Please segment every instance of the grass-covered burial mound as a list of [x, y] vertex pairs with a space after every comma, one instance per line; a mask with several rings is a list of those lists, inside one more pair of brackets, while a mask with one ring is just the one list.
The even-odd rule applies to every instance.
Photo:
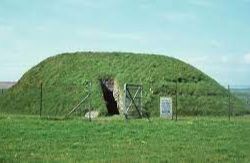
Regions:
[[[148, 111], [152, 116], [159, 116], [159, 100], [161, 96], [171, 96], [175, 102], [176, 82], [178, 82], [178, 113], [182, 115], [223, 115], [227, 114], [228, 102], [228, 93], [226, 89], [219, 85], [216, 81], [192, 66], [177, 59], [170, 57], [158, 55], [151, 55], [126, 53], [82, 52], [77, 52], [75, 53], [66, 53], [51, 57], [43, 61], [24, 74], [17, 84], [0, 97], [0, 111], [10, 113], [33, 114], [39, 114], [41, 90], [40, 89], [41, 83], [43, 83], [43, 96], [42, 113], [53, 115], [64, 115], [70, 111], [74, 106], [84, 98], [89, 90], [87, 85], [88, 81], [92, 83], [90, 100], [83, 105], [98, 111], [103, 115], [123, 114], [123, 88], [125, 83], [139, 84], [143, 85], [143, 108]], [[235, 114], [240, 114], [244, 112], [240, 107], [234, 109]], [[173, 103], [173, 107], [175, 108], [175, 103]], [[234, 100], [238, 103], [241, 101]]]

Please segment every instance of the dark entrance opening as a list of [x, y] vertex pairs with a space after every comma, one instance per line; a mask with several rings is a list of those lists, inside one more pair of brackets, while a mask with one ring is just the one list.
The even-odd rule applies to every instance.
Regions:
[[110, 79], [106, 79], [104, 80], [100, 80], [100, 82], [103, 94], [103, 97], [105, 101], [108, 112], [108, 115], [112, 115], [119, 114], [119, 109], [118, 111], [117, 103], [113, 95], [114, 83], [114, 81]]

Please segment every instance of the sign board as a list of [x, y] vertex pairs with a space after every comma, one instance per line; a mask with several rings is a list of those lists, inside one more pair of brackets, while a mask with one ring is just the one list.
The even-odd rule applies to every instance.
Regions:
[[172, 98], [170, 97], [160, 97], [160, 117], [172, 117]]

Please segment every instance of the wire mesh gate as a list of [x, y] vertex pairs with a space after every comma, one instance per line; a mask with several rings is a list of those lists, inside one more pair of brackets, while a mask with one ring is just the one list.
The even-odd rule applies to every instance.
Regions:
[[125, 94], [124, 103], [124, 114], [126, 119], [128, 119], [128, 117], [142, 118], [142, 85], [129, 84], [125, 84], [124, 87], [124, 96]]

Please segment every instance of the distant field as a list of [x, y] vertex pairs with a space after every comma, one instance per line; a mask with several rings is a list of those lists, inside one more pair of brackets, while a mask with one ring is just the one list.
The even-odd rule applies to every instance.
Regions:
[[60, 161], [64, 160], [68, 161], [113, 162], [250, 162], [250, 116], [232, 118], [230, 123], [226, 117], [206, 117], [194, 118], [196, 117], [181, 118], [178, 122], [156, 118], [149, 122], [146, 120], [132, 120], [126, 123], [123, 118], [118, 117], [108, 118], [101, 118], [92, 122], [85, 121], [80, 119], [75, 119], [63, 121], [56, 121], [41, 119], [34, 116], [19, 116], [0, 114], [0, 162], [5, 161]]
[[0, 80], [0, 89], [7, 89], [11, 87], [17, 83], [15, 82], [1, 82]]
[[243, 89], [232, 89], [233, 94], [236, 95], [240, 100], [241, 98], [241, 100], [244, 104], [245, 102], [246, 108], [250, 110], [250, 88], [247, 88]]

